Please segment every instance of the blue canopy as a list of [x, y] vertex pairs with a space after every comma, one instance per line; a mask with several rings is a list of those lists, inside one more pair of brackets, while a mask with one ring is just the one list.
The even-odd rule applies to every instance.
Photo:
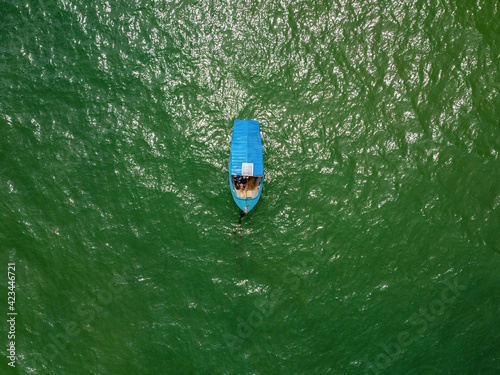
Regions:
[[231, 144], [231, 175], [241, 175], [264, 176], [264, 171], [263, 150], [259, 124], [259, 122], [254, 120], [236, 120], [234, 123]]

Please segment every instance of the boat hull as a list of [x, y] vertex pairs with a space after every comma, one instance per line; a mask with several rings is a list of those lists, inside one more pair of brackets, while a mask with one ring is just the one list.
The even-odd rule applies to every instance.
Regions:
[[[229, 160], [229, 182], [231, 193], [236, 204], [243, 212], [247, 213], [254, 208], [261, 196], [262, 192], [264, 179], [263, 156], [263, 152], [260, 131], [260, 126], [257, 121], [249, 120], [236, 120], [233, 126], [233, 131], [231, 143], [231, 150]], [[256, 178], [260, 179], [258, 186], [258, 190], [251, 198], [246, 198], [238, 197], [233, 179], [237, 177], [243, 177]], [[254, 186], [253, 190], [257, 190]]]
[[260, 182], [259, 191], [256, 197], [252, 198], [241, 198], [237, 197], [234, 191], [233, 186], [231, 172], [229, 174], [229, 183], [232, 195], [234, 200], [236, 204], [240, 209], [246, 213], [247, 213], [252, 209], [254, 208], [260, 198], [262, 191], [264, 179], [263, 177]]

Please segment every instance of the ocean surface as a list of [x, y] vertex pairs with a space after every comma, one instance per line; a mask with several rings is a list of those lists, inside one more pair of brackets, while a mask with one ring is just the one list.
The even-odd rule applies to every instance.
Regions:
[[[0, 2], [0, 312], [0, 374], [70, 375], [205, 374], [209, 375], [410, 374], [500, 374], [500, 17], [498, 0], [284, 0], [200, 1], [8, 0]], [[238, 225], [239, 211], [230, 194], [227, 174], [232, 125], [235, 119], [256, 119], [261, 125], [266, 172], [263, 193], [258, 205]]]

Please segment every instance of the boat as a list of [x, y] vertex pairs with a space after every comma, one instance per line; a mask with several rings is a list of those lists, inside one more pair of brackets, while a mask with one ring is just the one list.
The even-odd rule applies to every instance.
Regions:
[[237, 205], [242, 211], [242, 215], [247, 213], [255, 207], [261, 195], [264, 181], [264, 165], [263, 150], [259, 122], [254, 120], [236, 120], [233, 125], [233, 129], [231, 141], [231, 148], [229, 160], [229, 180], [231, 192], [234, 200]]

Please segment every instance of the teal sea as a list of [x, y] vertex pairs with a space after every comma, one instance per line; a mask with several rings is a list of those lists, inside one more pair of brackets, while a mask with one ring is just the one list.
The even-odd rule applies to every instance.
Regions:
[[[34, 0], [3, 0], [0, 6], [0, 375], [154, 375], [158, 374], [257, 375], [367, 374], [492, 375], [500, 373], [500, 1], [496, 0]], [[266, 176], [261, 200], [238, 227], [239, 211], [230, 194], [227, 174], [232, 126], [235, 119], [258, 119], [263, 139]]]

